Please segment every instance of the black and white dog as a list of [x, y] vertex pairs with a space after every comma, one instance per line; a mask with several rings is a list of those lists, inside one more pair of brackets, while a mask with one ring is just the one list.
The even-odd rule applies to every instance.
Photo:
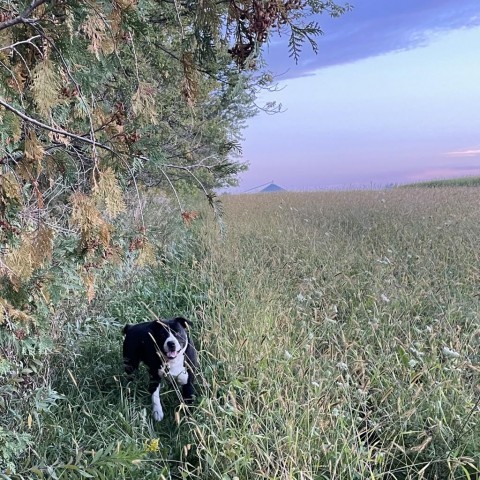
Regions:
[[147, 366], [150, 376], [149, 391], [152, 396], [153, 416], [156, 421], [161, 421], [164, 415], [160, 399], [160, 387], [162, 378], [168, 378], [181, 387], [183, 400], [187, 404], [191, 404], [193, 400], [195, 373], [198, 367], [197, 353], [193, 344], [188, 335], [187, 329], [190, 322], [184, 318], [178, 317], [170, 320], [159, 320], [131, 325], [127, 325], [122, 329], [125, 336], [123, 344], [123, 354], [125, 370], [128, 376], [132, 375], [142, 361]]

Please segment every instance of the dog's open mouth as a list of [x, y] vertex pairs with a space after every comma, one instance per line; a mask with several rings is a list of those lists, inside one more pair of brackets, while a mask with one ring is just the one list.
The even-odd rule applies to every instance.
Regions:
[[178, 353], [177, 351], [170, 351], [166, 352], [167, 359], [168, 358], [173, 359], [177, 357]]

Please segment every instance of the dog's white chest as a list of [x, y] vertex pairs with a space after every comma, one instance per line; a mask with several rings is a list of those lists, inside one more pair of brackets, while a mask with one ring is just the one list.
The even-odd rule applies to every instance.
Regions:
[[179, 354], [176, 358], [169, 361], [158, 371], [160, 378], [168, 378], [175, 381], [178, 385], [185, 385], [188, 381], [188, 373], [184, 363], [184, 354]]

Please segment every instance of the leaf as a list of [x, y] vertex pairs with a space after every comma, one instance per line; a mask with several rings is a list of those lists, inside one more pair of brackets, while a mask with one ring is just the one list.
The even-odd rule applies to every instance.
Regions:
[[195, 211], [185, 211], [181, 213], [184, 224], [188, 227], [192, 221], [199, 217], [199, 212]]
[[399, 345], [397, 348], [397, 353], [403, 365], [408, 367], [409, 363], [409, 357], [405, 350], [404, 350], [402, 346]]
[[20, 204], [21, 196], [21, 188], [15, 176], [11, 171], [2, 175], [0, 173], [0, 203], [9, 203], [9, 201], [14, 201]]
[[21, 138], [23, 133], [22, 124], [20, 117], [16, 115], [11, 112], [3, 110], [3, 107], [0, 107], [0, 125], [3, 132], [2, 132], [6, 141], [4, 147], [12, 143], [17, 143]]
[[109, 55], [115, 51], [115, 45], [113, 40], [108, 33], [109, 26], [104, 18], [96, 13], [90, 13], [87, 17], [81, 28], [90, 43], [88, 50], [95, 55], [98, 60], [100, 60], [100, 54]]
[[88, 271], [87, 274], [82, 277], [86, 288], [86, 295], [88, 303], [91, 303], [95, 296], [95, 277], [92, 271]]
[[30, 279], [35, 269], [44, 265], [47, 260], [51, 261], [53, 246], [53, 231], [45, 225], [41, 225], [35, 232], [28, 234], [24, 233], [21, 237], [21, 241], [19, 245], [9, 250], [5, 255], [2, 262], [4, 266], [3, 272], [10, 280], [15, 290], [19, 289], [21, 285]]
[[4, 319], [8, 316], [10, 319], [18, 321], [24, 324], [36, 325], [35, 319], [30, 315], [22, 311], [17, 309], [11, 305], [8, 301], [0, 297], [0, 324], [6, 320]]
[[6, 275], [10, 280], [15, 290], [18, 291], [22, 283], [28, 281], [31, 277], [34, 270], [33, 253], [31, 239], [28, 235], [24, 234], [19, 245], [9, 250], [4, 257], [3, 264], [5, 265]]
[[315, 22], [313, 22], [303, 27], [299, 27], [290, 23], [291, 32], [288, 46], [289, 50], [289, 55], [294, 58], [295, 62], [298, 63], [304, 41], [308, 40], [315, 54], [318, 50], [318, 46], [316, 42], [313, 38], [313, 36], [322, 34], [321, 30]]
[[35, 103], [37, 106], [39, 111], [43, 116], [48, 117], [52, 108], [61, 103], [59, 75], [53, 63], [49, 58], [46, 58], [33, 69], [33, 80], [32, 91]]
[[419, 453], [423, 451], [431, 442], [432, 441], [432, 437], [430, 436], [426, 436], [425, 440], [420, 444], [411, 448], [410, 451], [410, 452], [414, 452]]
[[79, 468], [78, 472], [82, 477], [87, 478], [95, 478], [95, 477], [84, 470], [80, 469]]
[[128, 10], [133, 9], [136, 5], [138, 0], [114, 0], [114, 3], [119, 10]]
[[442, 352], [445, 357], [450, 358], [459, 358], [461, 354], [456, 351], [447, 347], [448, 346], [444, 346], [442, 349]]
[[38, 477], [42, 479], [45, 478], [43, 473], [39, 468], [35, 467], [31, 467], [29, 471], [33, 473], [38, 476]]
[[13, 39], [12, 30], [13, 29], [5, 29], [0, 31], [0, 48], [3, 48], [14, 43]]
[[190, 52], [184, 52], [182, 58], [183, 71], [184, 75], [182, 92], [186, 101], [187, 105], [191, 108], [194, 106], [198, 95], [198, 91], [199, 87], [198, 82], [198, 72], [194, 65], [193, 54]]
[[28, 78], [28, 73], [24, 64], [24, 63], [20, 62], [15, 64], [11, 70], [12, 77], [8, 79], [8, 85], [13, 89], [20, 93], [24, 92], [26, 81]]
[[[56, 132], [50, 132], [49, 131], [48, 136], [51, 141], [65, 145], [70, 145], [71, 143], [71, 139], [69, 136]], [[56, 129], [61, 129], [61, 126], [57, 125], [53, 120], [51, 123], [53, 127], [58, 128]]]
[[93, 196], [98, 204], [104, 204], [107, 213], [110, 218], [116, 218], [121, 213], [126, 211], [126, 207], [120, 186], [114, 172], [111, 168], [107, 168], [107, 169], [99, 173], [99, 177], [93, 191]]
[[24, 151], [25, 153], [25, 157], [27, 160], [35, 165], [36, 172], [33, 176], [37, 176], [40, 171], [41, 166], [40, 163], [43, 159], [45, 155], [45, 151], [42, 145], [39, 141], [37, 137], [36, 132], [31, 128], [26, 135]]
[[38, 229], [34, 232], [33, 237], [31, 241], [32, 245], [32, 261], [35, 268], [37, 268], [44, 265], [46, 261], [51, 261], [53, 249], [54, 231], [45, 224], [41, 224]]
[[145, 82], [140, 82], [136, 91], [132, 97], [132, 110], [135, 116], [142, 118], [153, 125], [157, 125], [158, 123], [155, 97], [156, 89], [152, 84]]
[[106, 249], [110, 242], [110, 231], [111, 227], [102, 217], [101, 213], [98, 209], [94, 197], [86, 195], [81, 192], [76, 192], [69, 198], [72, 204], [71, 223], [79, 229], [82, 237], [81, 241], [83, 246], [87, 249], [87, 252], [93, 252], [101, 244]]

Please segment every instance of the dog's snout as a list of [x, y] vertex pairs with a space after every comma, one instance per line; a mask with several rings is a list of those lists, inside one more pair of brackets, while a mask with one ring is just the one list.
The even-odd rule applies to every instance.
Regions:
[[173, 351], [177, 350], [176, 349], [176, 346], [174, 341], [167, 341], [166, 345], [167, 345], [168, 350]]

